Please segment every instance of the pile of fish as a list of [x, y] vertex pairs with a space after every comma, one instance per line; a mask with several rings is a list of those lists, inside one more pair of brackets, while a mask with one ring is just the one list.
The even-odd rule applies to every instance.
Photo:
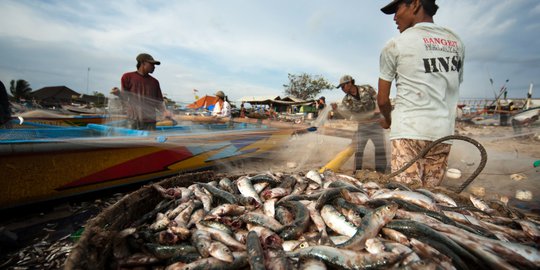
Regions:
[[124, 229], [116, 233], [112, 240], [113, 252], [109, 267], [123, 269], [140, 268], [173, 270], [188, 269], [393, 269], [539, 269], [540, 222], [500, 202], [487, 202], [470, 194], [470, 201], [458, 203], [449, 193], [419, 188], [415, 189], [393, 182], [362, 181], [353, 177], [328, 171], [322, 174], [313, 170], [306, 173], [268, 173], [241, 176], [234, 180], [224, 177], [217, 181], [205, 183], [194, 183], [188, 187], [163, 188], [157, 184], [152, 185], [164, 199], [152, 210], [133, 221]]
[[[61, 220], [49, 221], [43, 225], [42, 232], [38, 231], [29, 231], [21, 230], [19, 234], [26, 234], [36, 237], [29, 243], [12, 243], [16, 249], [0, 255], [0, 269], [11, 269], [15, 270], [36, 269], [64, 269], [64, 264], [70, 253], [76, 240], [77, 233], [67, 228], [62, 228], [59, 223]], [[110, 197], [102, 199], [97, 199], [93, 201], [87, 201], [72, 203], [67, 207], [61, 207], [62, 211], [56, 211], [53, 213], [63, 215], [67, 212], [72, 213], [68, 217], [87, 212], [92, 213], [98, 213], [113, 205], [125, 195], [121, 193], [117, 193]], [[27, 214], [21, 214], [21, 219], [25, 218], [30, 219], [35, 213], [31, 211]], [[75, 224], [71, 224], [76, 227], [71, 229], [79, 229]], [[28, 229], [34, 229], [35, 224]], [[96, 214], [91, 214], [90, 217], [94, 216]], [[81, 220], [77, 222], [85, 222]], [[15, 234], [14, 238], [18, 238]]]
[[14, 269], [18, 270], [29, 269], [59, 269], [63, 268], [64, 262], [67, 258], [72, 248], [72, 241], [68, 239], [69, 235], [53, 242], [45, 238], [34, 244], [26, 247], [13, 254], [10, 255], [7, 260], [2, 262], [0, 269]]

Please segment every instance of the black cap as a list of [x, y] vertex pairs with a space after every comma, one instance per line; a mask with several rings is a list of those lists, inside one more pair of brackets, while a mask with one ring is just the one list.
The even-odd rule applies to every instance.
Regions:
[[382, 8], [381, 9], [382, 12], [389, 15], [394, 14], [397, 10], [398, 4], [403, 0], [393, 0], [393, 1]]

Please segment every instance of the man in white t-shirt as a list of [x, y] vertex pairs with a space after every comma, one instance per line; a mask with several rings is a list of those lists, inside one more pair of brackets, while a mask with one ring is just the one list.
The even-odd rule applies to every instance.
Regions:
[[[397, 171], [411, 160], [431, 142], [440, 138], [454, 134], [457, 101], [459, 97], [459, 86], [463, 79], [463, 68], [465, 48], [459, 37], [449, 29], [434, 24], [433, 18], [438, 8], [434, 0], [394, 0], [380, 10], [386, 14], [395, 14], [394, 19], [401, 34], [390, 40], [381, 52], [377, 102], [384, 118], [381, 122], [382, 128], [391, 128], [390, 137], [392, 148], [392, 158], [391, 163], [392, 171]], [[435, 147], [425, 156], [404, 172], [396, 176], [395, 180], [411, 184], [415, 183], [430, 187], [440, 185], [448, 162], [450, 144], [442, 143]], [[395, 80], [397, 90], [393, 110], [389, 98], [392, 80]]]
[[219, 99], [216, 103], [212, 112], [212, 116], [219, 117], [217, 118], [227, 117], [231, 117], [231, 106], [228, 100], [223, 91], [217, 91], [215, 95]]

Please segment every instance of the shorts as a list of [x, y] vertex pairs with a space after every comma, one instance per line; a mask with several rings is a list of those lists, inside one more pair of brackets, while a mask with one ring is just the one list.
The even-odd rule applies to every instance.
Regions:
[[[446, 168], [448, 164], [448, 157], [450, 152], [451, 146], [450, 144], [441, 143], [432, 148], [424, 157], [419, 159], [411, 166], [403, 172], [393, 178], [396, 180], [408, 184], [420, 184], [425, 187], [432, 187], [439, 186], [443, 180]], [[391, 141], [392, 148], [391, 151], [391, 166], [392, 172], [399, 170], [418, 155], [418, 154], [433, 141], [408, 139], [396, 139]]]

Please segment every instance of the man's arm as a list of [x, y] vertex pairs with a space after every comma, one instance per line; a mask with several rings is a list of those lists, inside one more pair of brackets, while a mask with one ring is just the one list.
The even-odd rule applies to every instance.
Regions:
[[379, 78], [378, 83], [378, 88], [377, 101], [380, 111], [384, 118], [380, 122], [382, 128], [386, 129], [390, 128], [391, 124], [391, 112], [392, 108], [389, 96], [390, 96], [390, 91], [392, 83], [390, 80], [390, 82]]

